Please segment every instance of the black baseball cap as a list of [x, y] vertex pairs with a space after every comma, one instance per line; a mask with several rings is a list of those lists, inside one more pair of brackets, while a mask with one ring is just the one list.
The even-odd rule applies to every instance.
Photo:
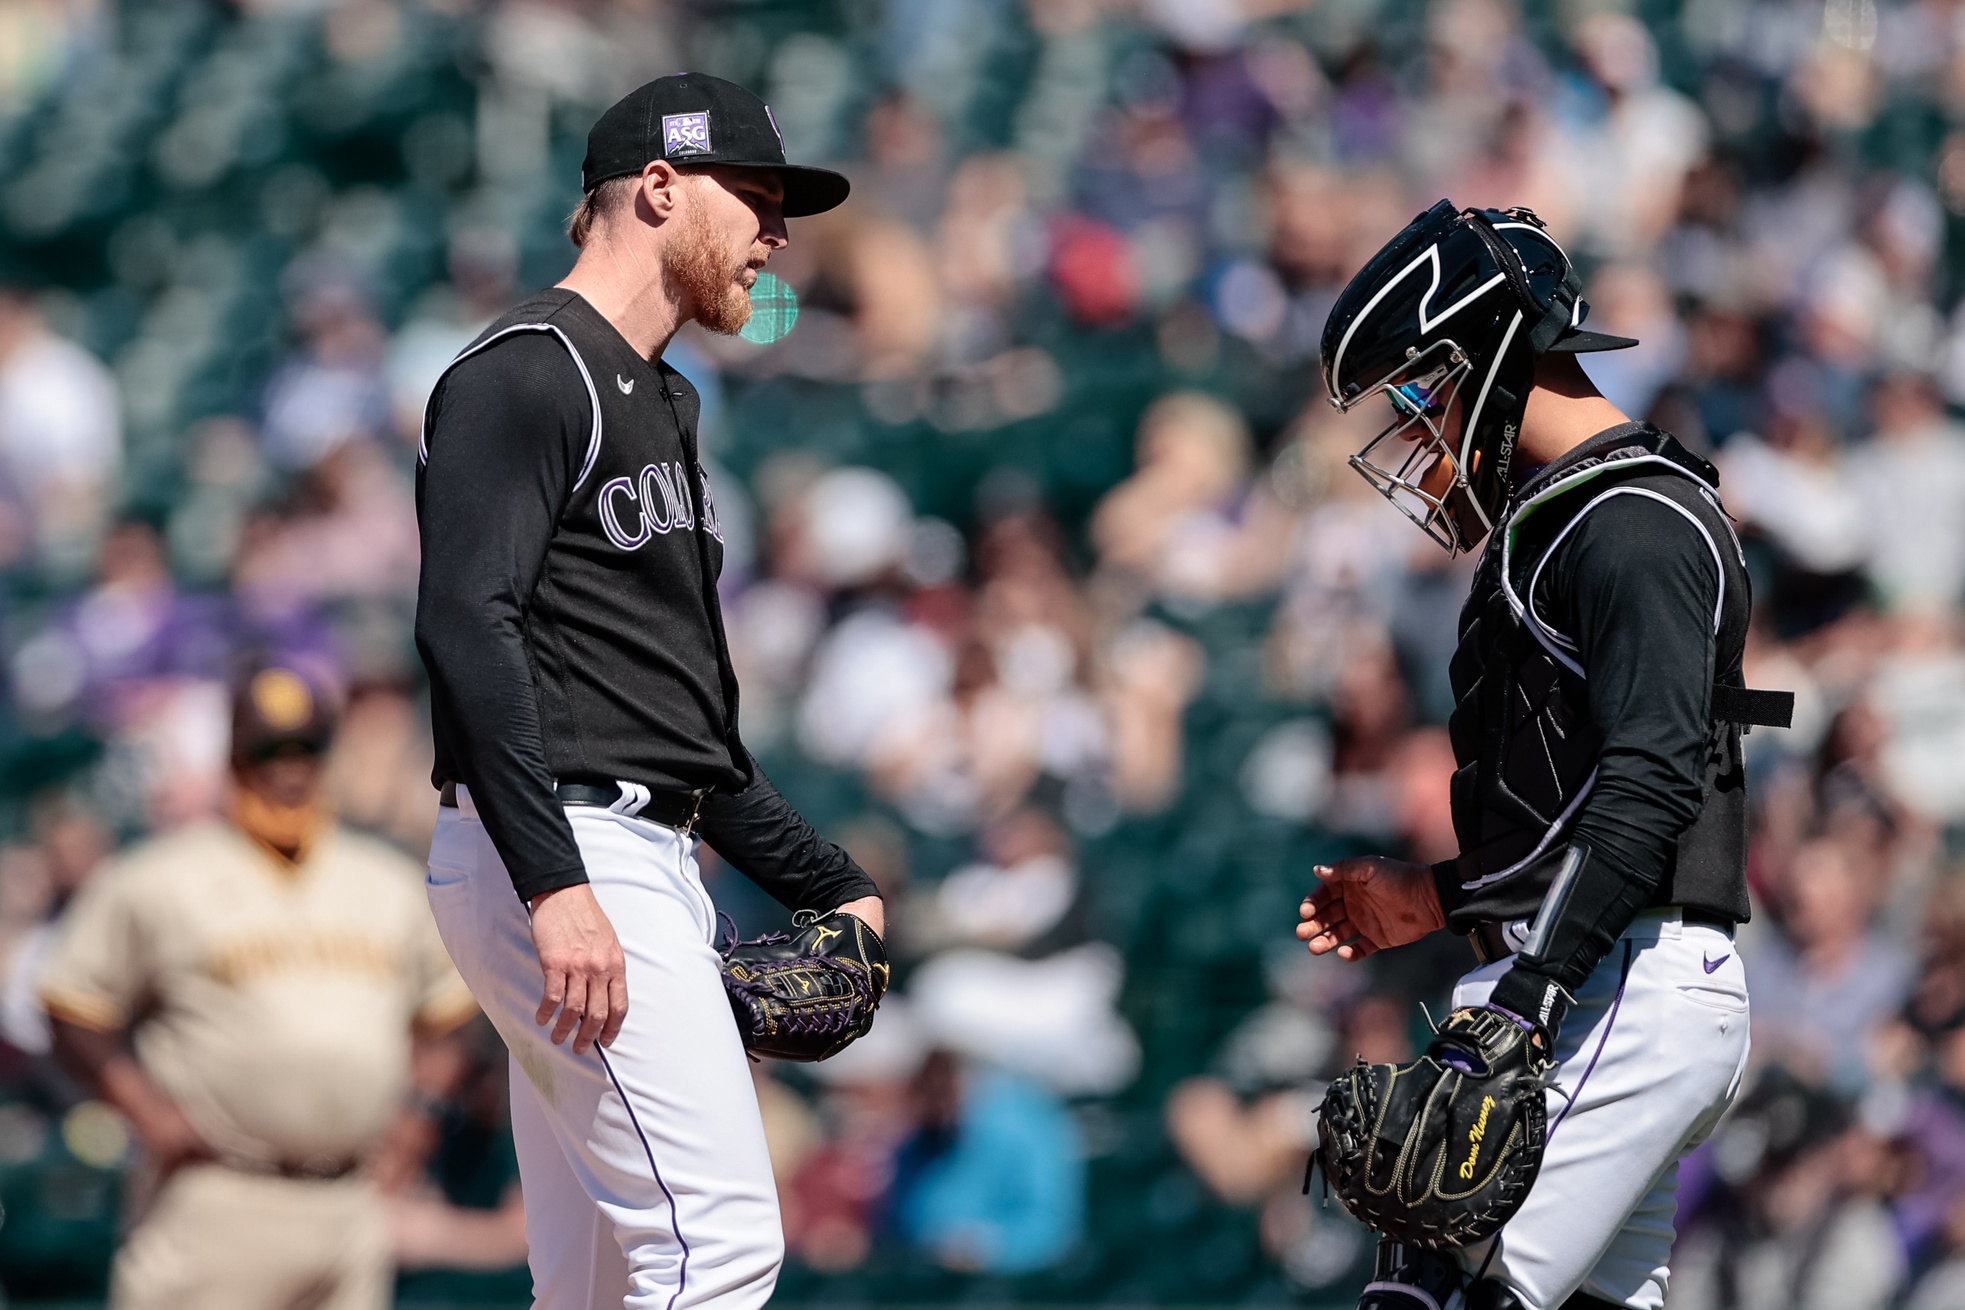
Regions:
[[678, 164], [709, 163], [776, 170], [784, 181], [784, 217], [808, 216], [834, 208], [845, 200], [850, 189], [847, 178], [830, 170], [786, 163], [783, 140], [768, 106], [752, 92], [732, 82], [702, 73], [684, 72], [646, 83], [606, 110], [590, 131], [583, 169], [583, 188], [588, 191], [613, 178], [639, 174], [648, 163], [659, 159]]

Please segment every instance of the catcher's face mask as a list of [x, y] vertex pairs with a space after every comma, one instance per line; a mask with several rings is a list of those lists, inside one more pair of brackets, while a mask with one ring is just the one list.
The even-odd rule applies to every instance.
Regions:
[[1525, 210], [1459, 210], [1445, 199], [1414, 219], [1360, 269], [1332, 306], [1320, 346], [1327, 397], [1346, 412], [1381, 391], [1394, 406], [1394, 423], [1351, 462], [1373, 485], [1450, 554], [1471, 550], [1490, 532], [1512, 492], [1510, 472], [1538, 356], [1546, 353], [1616, 349], [1636, 342], [1581, 329], [1586, 308], [1567, 256], [1535, 215]]
[[1449, 552], [1464, 550], [1487, 533], [1492, 523], [1470, 486], [1470, 475], [1478, 469], [1482, 451], [1473, 449], [1456, 403], [1472, 365], [1464, 352], [1451, 340], [1442, 340], [1417, 353], [1375, 385], [1341, 405], [1346, 412], [1382, 393], [1393, 409], [1392, 422], [1348, 462], [1401, 512]]

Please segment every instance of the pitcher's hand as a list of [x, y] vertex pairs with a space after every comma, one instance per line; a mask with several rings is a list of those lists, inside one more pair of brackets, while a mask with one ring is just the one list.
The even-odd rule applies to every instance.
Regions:
[[557, 1046], [574, 1033], [573, 1051], [584, 1056], [597, 1040], [603, 1048], [612, 1045], [628, 1013], [624, 956], [615, 932], [588, 884], [581, 883], [544, 893], [532, 900], [531, 932], [543, 975], [543, 998], [534, 1020], [543, 1027], [559, 1013], [550, 1038]]
[[1323, 885], [1302, 902], [1296, 934], [1315, 956], [1335, 950], [1341, 959], [1354, 962], [1384, 948], [1408, 944], [1446, 924], [1430, 867], [1373, 855], [1344, 860], [1314, 869]]

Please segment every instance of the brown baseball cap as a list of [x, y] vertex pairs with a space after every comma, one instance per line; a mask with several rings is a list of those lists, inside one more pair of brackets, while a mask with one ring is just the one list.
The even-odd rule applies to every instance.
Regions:
[[324, 753], [332, 739], [337, 717], [332, 699], [299, 671], [284, 666], [270, 665], [254, 669], [234, 688], [232, 758], [235, 765], [253, 764], [288, 753]]
[[782, 137], [768, 106], [755, 94], [732, 82], [702, 73], [684, 72], [647, 82], [605, 111], [590, 131], [581, 177], [587, 191], [612, 178], [637, 174], [653, 160], [667, 160], [678, 165], [708, 163], [775, 170], [784, 184], [783, 215], [788, 218], [814, 215], [836, 207], [848, 197], [849, 181], [836, 171], [787, 163]]

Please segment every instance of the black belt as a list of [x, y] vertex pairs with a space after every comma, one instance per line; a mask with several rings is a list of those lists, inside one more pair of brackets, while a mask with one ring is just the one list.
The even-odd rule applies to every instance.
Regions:
[[[637, 784], [561, 782], [556, 787], [557, 798], [562, 805], [592, 806], [647, 820], [687, 832], [692, 830], [700, 815], [701, 806], [711, 789], [706, 788], [691, 792], [660, 790]], [[457, 786], [455, 782], [445, 782], [440, 789], [440, 805], [451, 808], [457, 807]]]
[[[1482, 921], [1466, 937], [1479, 964], [1485, 966], [1515, 953], [1515, 949], [1506, 939], [1503, 922], [1498, 921]], [[1686, 907], [1679, 910], [1683, 923], [1712, 926], [1730, 934], [1736, 929], [1736, 922], [1731, 918], [1714, 911], [1696, 907]]]

